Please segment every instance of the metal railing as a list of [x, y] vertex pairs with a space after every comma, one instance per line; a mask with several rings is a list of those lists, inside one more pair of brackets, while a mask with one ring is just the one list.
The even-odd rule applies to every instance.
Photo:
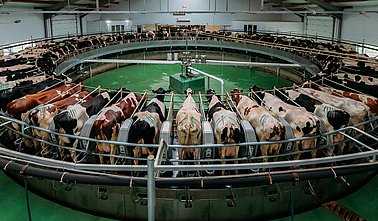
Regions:
[[[362, 152], [336, 156], [328, 156], [312, 159], [269, 162], [264, 163], [260, 162], [263, 158], [262, 156], [252, 157], [242, 157], [234, 160], [245, 161], [241, 163], [229, 165], [213, 164], [203, 164], [206, 162], [219, 163], [221, 159], [178, 161], [181, 162], [197, 162], [201, 164], [197, 165], [158, 165], [166, 159], [161, 159], [162, 154], [157, 155], [158, 164], [156, 165], [157, 171], [186, 171], [225, 170], [242, 170], [254, 168], [269, 169], [276, 169], [294, 166], [318, 165], [365, 158], [369, 158], [369, 162], [375, 162], [378, 151], [369, 145], [364, 143], [356, 138], [348, 135], [352, 130], [358, 132], [359, 137], [364, 136], [378, 143], [377, 137], [357, 128], [358, 126], [378, 121], [378, 116], [360, 124], [340, 129], [336, 131], [325, 133], [315, 137], [309, 137], [297, 138], [273, 142], [268, 141], [262, 142], [248, 142], [237, 144], [241, 146], [255, 145], [258, 146], [266, 144], [283, 143], [300, 141], [310, 139], [319, 138], [327, 140], [327, 136], [338, 134], [342, 134], [348, 138], [344, 142], [354, 141], [363, 148]], [[42, 165], [51, 167], [85, 171], [85, 170], [98, 171], [146, 171], [146, 167], [141, 165], [106, 165], [73, 163], [50, 159], [1, 148], [0, 151], [1, 157], [8, 157], [14, 160], [19, 160], [33, 164]], [[56, 136], [62, 136], [75, 139], [118, 145], [135, 147], [136, 146], [141, 146], [160, 149], [162, 145], [154, 144], [141, 144], [102, 140], [59, 133], [27, 124], [21, 121], [4, 116], [0, 116], [3, 123], [0, 126], [5, 127], [19, 134], [25, 138], [31, 139], [51, 145], [71, 150], [76, 150], [72, 148], [61, 146], [52, 142], [34, 138], [26, 133], [26, 129], [34, 129], [53, 134]], [[168, 151], [173, 148], [213, 148], [234, 146], [236, 144], [215, 144], [193, 145], [172, 145], [168, 144], [166, 147]], [[10, 127], [9, 122], [20, 124], [21, 131], [16, 131]], [[281, 157], [287, 157], [293, 154], [298, 154], [298, 151], [293, 153], [276, 156], [271, 156], [268, 158]], [[318, 150], [327, 150], [328, 146], [318, 147]], [[113, 155], [117, 158], [124, 158], [133, 159], [135, 158]], [[79, 152], [85, 152], [85, 150], [76, 149]], [[175, 160], [169, 159], [168, 162], [175, 162]], [[373, 128], [371, 131], [377, 130], [377, 128]], [[103, 156], [111, 156], [108, 153]], [[138, 160], [147, 160], [141, 158]], [[157, 150], [161, 152], [165, 150]], [[305, 153], [305, 151], [299, 153]]]

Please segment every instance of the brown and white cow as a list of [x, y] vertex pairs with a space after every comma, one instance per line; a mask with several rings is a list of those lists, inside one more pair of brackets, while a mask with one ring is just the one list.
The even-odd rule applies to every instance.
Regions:
[[[91, 135], [96, 138], [100, 140], [105, 140], [116, 141], [117, 137], [120, 127], [121, 122], [130, 117], [141, 101], [144, 97], [137, 96], [133, 93], [129, 93], [128, 95], [116, 103], [108, 107], [103, 110], [95, 121], [93, 125]], [[110, 156], [110, 163], [115, 164], [114, 156], [116, 152], [117, 145], [98, 142], [96, 144], [96, 150], [101, 154], [105, 153], [109, 153], [113, 156]], [[104, 160], [102, 154], [99, 157], [101, 165], [104, 164]]]
[[365, 94], [350, 92], [345, 91], [328, 87], [324, 87], [312, 82], [307, 82], [303, 84], [303, 87], [309, 87], [314, 89], [320, 91], [324, 92], [328, 94], [340, 97], [346, 97], [352, 99], [356, 101], [359, 101], [363, 103], [367, 106], [368, 106], [370, 110], [373, 115], [378, 115], [378, 99], [373, 96], [372, 96]]
[[[78, 103], [70, 106], [65, 110], [61, 112], [54, 117], [55, 130], [61, 133], [79, 136], [82, 128], [85, 122], [93, 115], [98, 113], [110, 100], [115, 94], [115, 92], [103, 92], [95, 97], [82, 103]], [[59, 145], [73, 147], [71, 148], [76, 149], [78, 144], [78, 139], [71, 139], [65, 136], [58, 136]], [[76, 160], [76, 151], [71, 149], [71, 156], [72, 160]]]
[[[187, 96], [176, 116], [176, 121], [178, 141], [178, 145], [200, 145], [201, 143], [202, 132], [201, 119], [201, 115], [192, 96], [194, 92], [192, 89], [188, 88], [185, 92]], [[200, 148], [178, 148], [179, 159], [182, 160], [190, 159], [190, 154], [193, 154], [193, 160], [199, 160], [201, 151]]]
[[378, 79], [370, 76], [361, 75], [357, 74], [341, 73], [337, 74], [334, 74], [334, 76], [341, 78], [342, 78], [353, 81], [359, 83], [364, 83], [365, 85], [378, 86]]
[[41, 104], [43, 104], [49, 101], [58, 101], [68, 97], [80, 90], [81, 88], [80, 86], [72, 85], [63, 85], [63, 86], [53, 89], [47, 91], [41, 92], [34, 94], [30, 94], [20, 98], [12, 101], [7, 104], [7, 110], [10, 115], [18, 119], [24, 119], [23, 115], [29, 110]]
[[369, 111], [369, 108], [364, 104], [362, 102], [353, 100], [349, 98], [342, 97], [331, 95], [327, 93], [309, 88], [303, 88], [299, 89], [302, 90], [309, 95], [323, 102], [346, 111], [350, 116], [352, 123], [355, 124], [362, 122], [367, 119]]
[[[164, 98], [166, 93], [170, 93], [170, 90], [165, 90], [162, 88], [152, 91], [155, 93], [155, 97], [148, 102], [147, 106], [133, 116], [133, 123], [131, 126], [129, 137], [129, 142], [133, 143], [144, 144], [154, 144], [158, 143], [158, 140], [162, 123], [166, 120], [166, 109], [164, 103]], [[149, 155], [153, 155], [155, 152], [155, 148], [150, 148], [138, 146], [133, 149], [134, 158], [139, 158], [143, 155], [145, 156]], [[138, 165], [138, 159], [135, 159], [133, 164]]]
[[[311, 113], [306, 110], [305, 108], [292, 105], [286, 103], [275, 96], [269, 93], [261, 91], [256, 85], [250, 88], [250, 92], [254, 91], [256, 93], [250, 93], [254, 99], [261, 105], [265, 106], [267, 108], [271, 111], [275, 113], [280, 117], [286, 120], [290, 125], [293, 131], [295, 138], [308, 137], [319, 135], [320, 131], [320, 121], [318, 117]], [[297, 141], [295, 145], [295, 151], [298, 152], [301, 150], [305, 150], [312, 149], [311, 154], [312, 158], [315, 158], [317, 154], [316, 145], [316, 139]], [[300, 154], [298, 154], [293, 158], [297, 161], [300, 157]], [[254, 97], [258, 95], [258, 98]]]
[[[247, 120], [254, 128], [259, 141], [279, 141], [285, 139], [285, 128], [282, 123], [277, 120], [277, 116], [274, 112], [269, 111], [262, 107], [256, 102], [244, 95], [241, 95], [239, 89], [235, 89], [231, 91], [233, 100], [236, 102], [237, 108], [241, 114], [242, 118]], [[278, 143], [277, 144], [263, 145], [260, 146], [261, 153], [264, 157], [272, 154], [277, 155], [279, 154], [282, 144]], [[263, 161], [267, 162], [269, 158], [264, 158]]]
[[[84, 98], [86, 99], [90, 99], [89, 95], [88, 97], [89, 92], [84, 91], [53, 103], [39, 106], [31, 110], [27, 114], [30, 120], [30, 124], [44, 129], [48, 129], [55, 116], [61, 111], [65, 110], [69, 106], [74, 104], [80, 101]], [[34, 138], [38, 138], [48, 142], [49, 134], [45, 132], [38, 129], [32, 129], [32, 134]], [[34, 146], [38, 151], [40, 146], [42, 147], [42, 151], [47, 152], [48, 144], [44, 143], [40, 143], [34, 139], [33, 142]], [[61, 157], [63, 157], [62, 150], [61, 151]], [[28, 142], [25, 143], [28, 144]]]
[[[206, 95], [207, 99], [209, 103], [208, 119], [211, 123], [214, 133], [215, 139], [217, 144], [236, 144], [240, 143], [241, 137], [241, 132], [238, 120], [236, 113], [226, 109], [224, 105], [220, 102], [213, 89], [208, 89]], [[228, 147], [219, 147], [219, 155], [222, 160], [229, 158], [238, 158], [239, 150], [239, 145]], [[224, 175], [226, 171], [222, 170], [222, 175]], [[236, 159], [235, 161], [236, 165], [238, 162]], [[222, 164], [225, 164], [225, 161], [222, 161]], [[237, 173], [237, 171], [234, 172]]]

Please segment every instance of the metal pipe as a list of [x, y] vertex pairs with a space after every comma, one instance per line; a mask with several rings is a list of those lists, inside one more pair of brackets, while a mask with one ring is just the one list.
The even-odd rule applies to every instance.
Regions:
[[[218, 176], [215, 180], [214, 177], [197, 177], [175, 178], [169, 178], [165, 177], [158, 180], [157, 179], [155, 184], [157, 188], [162, 188], [174, 186], [180, 188], [184, 187], [197, 188], [204, 188], [203, 183], [209, 188], [223, 188], [227, 185], [231, 185], [234, 187], [247, 187], [263, 185], [269, 185], [272, 180], [276, 183], [287, 182], [293, 182], [293, 173], [297, 173], [299, 180], [309, 180], [329, 178], [333, 178], [335, 173], [339, 176], [362, 173], [371, 172], [376, 174], [378, 167], [378, 163], [362, 163], [364, 164], [352, 165], [343, 165], [339, 166], [335, 165], [331, 169], [330, 167], [292, 170], [282, 171], [272, 171], [268, 173], [257, 173], [232, 176]], [[57, 181], [61, 181], [68, 183], [74, 183], [100, 185], [126, 185], [132, 181], [133, 186], [146, 186], [146, 178], [142, 177], [135, 177], [123, 176], [112, 174], [99, 174], [95, 175], [91, 174], [89, 170], [84, 173], [70, 172], [62, 176], [64, 172], [59, 170], [30, 166], [23, 170], [23, 175], [33, 176]], [[0, 168], [8, 172], [19, 174], [22, 169], [26, 165], [5, 159], [0, 158]]]
[[188, 67], [188, 69], [193, 70], [201, 74], [211, 78], [220, 82], [221, 86], [221, 100], [223, 103], [224, 97], [223, 99], [224, 93], [224, 83], [223, 79], [216, 77], [207, 73], [192, 67]]
[[147, 158], [147, 165], [148, 169], [147, 173], [148, 177], [147, 183], [147, 187], [148, 207], [148, 221], [154, 221], [155, 219], [155, 206], [156, 202], [155, 195], [155, 185], [154, 166], [154, 157], [153, 155], [149, 155]]
[[31, 211], [30, 206], [28, 186], [28, 183], [27, 176], [24, 176], [24, 185], [26, 197], [27, 210], [28, 214], [28, 220], [31, 221], [32, 221]]

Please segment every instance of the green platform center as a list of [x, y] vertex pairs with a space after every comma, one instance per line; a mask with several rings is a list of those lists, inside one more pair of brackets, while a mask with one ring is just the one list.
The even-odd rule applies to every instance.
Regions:
[[183, 94], [186, 89], [190, 88], [195, 91], [201, 91], [205, 90], [205, 78], [202, 76], [198, 76], [198, 75], [191, 77], [186, 76], [181, 74], [182, 73], [178, 73], [169, 76], [170, 88], [176, 91], [181, 94]]

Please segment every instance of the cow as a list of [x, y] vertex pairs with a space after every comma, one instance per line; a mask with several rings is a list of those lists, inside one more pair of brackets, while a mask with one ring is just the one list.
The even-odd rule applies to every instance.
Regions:
[[[162, 88], [158, 88], [152, 92], [156, 94], [154, 97], [140, 112], [136, 113], [133, 117], [133, 122], [130, 129], [129, 142], [133, 143], [144, 144], [154, 144], [158, 142], [158, 140], [161, 124], [165, 121], [166, 117], [166, 109], [164, 103], [164, 98], [166, 93], [170, 93], [170, 90], [166, 90]], [[143, 147], [137, 146], [139, 147], [134, 147], [133, 152], [134, 158], [139, 158], [143, 155], [149, 155], [154, 154], [155, 150], [154, 148], [149, 148]], [[133, 164], [138, 165], [138, 161], [139, 160], [135, 159]]]
[[44, 75], [38, 75], [40, 76], [27, 77], [13, 81], [10, 81], [2, 83], [0, 81], [0, 86], [1, 86], [0, 90], [8, 89], [13, 88], [20, 85], [23, 85], [22, 81], [23, 82], [28, 82], [28, 81], [32, 83], [33, 84], [46, 80], [46, 76]]
[[[53, 120], [55, 125], [55, 130], [60, 133], [79, 136], [82, 128], [85, 122], [93, 115], [97, 114], [111, 99], [115, 94], [115, 92], [106, 92], [101, 93], [89, 100], [82, 103], [78, 103], [70, 106], [65, 110], [56, 115]], [[65, 136], [59, 136], [58, 141], [59, 145], [65, 146], [69, 146], [76, 150], [78, 141], [77, 139], [71, 139]], [[76, 159], [76, 151], [71, 150], [71, 159], [74, 160]]]
[[[214, 132], [215, 139], [217, 144], [236, 144], [240, 143], [241, 137], [241, 132], [238, 120], [236, 113], [226, 109], [224, 105], [220, 102], [213, 89], [209, 89], [206, 93], [206, 97], [209, 104], [208, 109], [208, 121], [210, 121]], [[222, 161], [222, 164], [226, 164], [225, 163], [224, 159], [229, 158], [238, 158], [239, 149], [239, 145], [228, 147], [221, 147], [217, 150]], [[224, 175], [226, 171], [222, 170], [221, 174]], [[235, 161], [236, 165], [238, 162], [236, 159]], [[236, 170], [235, 173], [239, 173]]]
[[149, 31], [147, 32], [146, 33], [146, 39], [151, 40], [155, 40], [155, 33], [153, 31]]
[[64, 85], [57, 88], [34, 94], [29, 94], [22, 97], [14, 100], [7, 104], [7, 108], [8, 114], [18, 119], [23, 119], [22, 115], [31, 109], [41, 104], [51, 101], [57, 101], [68, 97], [81, 89], [81, 86], [73, 85]]
[[[241, 95], [238, 89], [231, 90], [232, 98], [235, 102], [238, 110], [241, 114], [242, 118], [247, 120], [254, 128], [259, 141], [279, 141], [285, 139], [285, 128], [282, 123], [277, 120], [277, 115], [272, 112], [267, 110], [256, 102], [244, 95]], [[276, 143], [277, 144], [264, 145], [260, 145], [261, 154], [264, 156], [263, 162], [267, 162], [268, 160], [267, 156], [273, 154], [277, 156], [279, 154], [282, 144]], [[279, 159], [276, 156], [274, 160]]]
[[378, 79], [370, 76], [368, 76], [356, 74], [342, 73], [338, 73], [340, 74], [335, 74], [333, 75], [340, 78], [344, 78], [344, 79], [353, 81], [359, 83], [364, 83], [365, 85], [376, 86], [377, 88], [378, 84]]
[[321, 79], [326, 81], [327, 85], [337, 89], [349, 91], [351, 92], [351, 90], [347, 88], [352, 88], [363, 93], [371, 95], [375, 97], [378, 97], [378, 93], [377, 86], [375, 85], [366, 84], [366, 83], [360, 80], [361, 81], [356, 81], [348, 77], [351, 74], [347, 75], [343, 74], [344, 75], [333, 75], [329, 76], [326, 78], [324, 78], [324, 73], [320, 73], [311, 78], [311, 80], [316, 82], [316, 81]]
[[374, 97], [369, 95], [352, 92], [345, 91], [328, 87], [321, 86], [315, 83], [311, 82], [307, 82], [302, 85], [302, 87], [309, 87], [314, 89], [320, 91], [324, 92], [328, 94], [340, 97], [345, 97], [350, 98], [356, 101], [359, 101], [363, 103], [367, 106], [368, 106], [370, 110], [373, 115], [378, 115], [378, 99]]
[[[202, 127], [201, 124], [201, 115], [192, 96], [195, 92], [190, 88], [184, 91], [187, 96], [181, 107], [177, 113], [176, 118], [176, 122], [178, 142], [179, 145], [197, 145], [201, 144]], [[200, 160], [200, 152], [201, 152], [200, 148], [178, 148], [179, 159], [182, 160], [190, 159], [190, 155], [192, 154], [194, 160]]]
[[353, 100], [349, 98], [342, 97], [331, 95], [327, 93], [309, 88], [301, 88], [300, 90], [317, 99], [322, 101], [323, 102], [346, 111], [350, 116], [352, 123], [355, 124], [360, 123], [366, 120], [368, 116], [369, 110], [369, 108], [364, 104], [362, 102]]
[[[90, 99], [90, 96], [86, 96], [90, 93], [85, 91], [78, 93], [50, 104], [42, 105], [30, 110], [27, 114], [30, 120], [29, 124], [45, 129], [49, 129], [49, 127], [55, 116], [61, 111], [65, 110], [69, 106], [79, 102], [84, 98], [86, 99]], [[42, 131], [38, 129], [32, 129], [32, 134], [34, 138], [38, 138], [47, 141], [49, 136], [47, 132]], [[47, 152], [48, 144], [44, 143], [40, 143], [34, 139], [33, 142], [34, 146], [38, 151], [39, 147], [42, 147], [42, 151]], [[61, 156], [63, 159], [62, 149], [61, 151]]]
[[[304, 93], [301, 93], [295, 90], [283, 90], [276, 94], [279, 98], [285, 102], [293, 105], [297, 104], [303, 107], [308, 111], [315, 114], [317, 116], [324, 122], [326, 128], [329, 132], [340, 129], [349, 125], [350, 115], [345, 111], [323, 102]], [[335, 142], [341, 142], [338, 146], [338, 154], [342, 153], [345, 145], [342, 141], [344, 140], [344, 136], [341, 134], [336, 134], [328, 137], [332, 145]], [[333, 147], [328, 151], [328, 155], [331, 155], [333, 152]]]
[[[135, 93], [130, 93], [126, 92], [127, 96], [123, 98], [119, 101], [112, 105], [103, 109], [93, 124], [91, 132], [91, 137], [101, 140], [107, 140], [116, 141], [117, 137], [120, 127], [121, 122], [130, 117], [137, 107], [140, 102], [146, 98], [140, 96], [136, 96]], [[110, 164], [115, 164], [114, 156], [116, 152], [116, 145], [98, 142], [96, 144], [96, 151], [100, 153], [99, 159], [101, 164], [104, 164], [104, 160], [102, 154], [106, 152], [111, 154], [110, 159]]]
[[35, 84], [32, 84], [20, 85], [10, 89], [0, 91], [0, 109], [4, 112], [6, 111], [6, 107], [8, 103], [14, 100], [22, 97], [28, 94], [34, 94], [39, 92], [48, 88], [52, 89], [63, 85], [65, 83], [57, 79], [53, 80], [49, 79]]
[[[295, 138], [308, 137], [315, 136], [319, 135], [320, 131], [320, 122], [319, 118], [302, 107], [298, 107], [293, 105], [288, 104], [271, 94], [263, 91], [255, 85], [250, 88], [251, 96], [256, 100], [258, 104], [264, 106], [268, 109], [287, 121], [290, 125], [292, 129]], [[312, 149], [311, 154], [312, 158], [315, 158], [317, 154], [316, 145], [316, 139], [307, 140], [297, 141], [295, 144], [295, 152], [300, 152], [298, 151]], [[300, 160], [300, 155], [299, 153], [294, 156], [294, 160]]]

